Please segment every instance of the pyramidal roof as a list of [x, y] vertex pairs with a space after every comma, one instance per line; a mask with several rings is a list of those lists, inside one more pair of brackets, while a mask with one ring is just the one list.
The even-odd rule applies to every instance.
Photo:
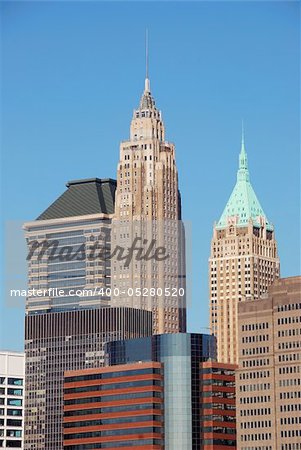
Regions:
[[216, 226], [217, 229], [224, 228], [227, 226], [229, 217], [237, 217], [237, 226], [246, 226], [251, 218], [254, 224], [254, 225], [260, 226], [260, 218], [264, 218], [268, 230], [273, 230], [273, 226], [269, 223], [252, 186], [250, 182], [247, 155], [244, 142], [244, 136], [242, 132], [242, 138], [241, 149], [239, 157], [239, 168], [237, 174], [237, 180], [234, 188], [223, 212]]
[[45, 220], [62, 218], [86, 215], [103, 213], [108, 214], [114, 214], [114, 205], [116, 185], [116, 181], [112, 179], [104, 179], [93, 178], [87, 179], [69, 181], [66, 185], [68, 189], [49, 206], [36, 220]]

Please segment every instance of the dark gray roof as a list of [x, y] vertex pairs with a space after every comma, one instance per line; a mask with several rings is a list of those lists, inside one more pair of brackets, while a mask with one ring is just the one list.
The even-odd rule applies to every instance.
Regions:
[[43, 212], [36, 220], [45, 220], [84, 215], [103, 213], [110, 214], [114, 213], [114, 205], [116, 185], [116, 181], [110, 178], [104, 179], [93, 178], [87, 179], [69, 181], [66, 185], [68, 189]]

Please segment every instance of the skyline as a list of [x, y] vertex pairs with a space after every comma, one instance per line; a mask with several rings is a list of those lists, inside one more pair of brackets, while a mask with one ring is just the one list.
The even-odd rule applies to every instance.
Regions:
[[[245, 140], [249, 161], [251, 181], [269, 220], [274, 224], [279, 248], [282, 277], [297, 275], [300, 270], [296, 241], [299, 237], [298, 102], [298, 23], [292, 12], [299, 8], [293, 3], [285, 5], [190, 5], [190, 9], [204, 13], [197, 16], [204, 26], [199, 28], [193, 13], [183, 13], [182, 20], [190, 20], [191, 27], [186, 23], [184, 42], [171, 25], [162, 42], [163, 48], [158, 44], [162, 35], [162, 16], [151, 24], [139, 23], [141, 40], [134, 41], [135, 29], [120, 42], [121, 30], [116, 38], [114, 31], [123, 24], [118, 20], [110, 35], [116, 39], [107, 48], [102, 39], [108, 30], [103, 16], [113, 14], [115, 5], [71, 5], [73, 13], [69, 22], [65, 22], [66, 14], [71, 13], [67, 5], [18, 5], [14, 12], [11, 5], [1, 4], [3, 17], [9, 18], [11, 27], [4, 21], [3, 42], [3, 135], [4, 186], [2, 190], [7, 199], [4, 203], [4, 215], [6, 219], [34, 220], [63, 190], [67, 181], [79, 178], [116, 178], [119, 142], [127, 138], [132, 111], [137, 105], [143, 88], [144, 76], [144, 32], [146, 24], [150, 30], [150, 76], [153, 95], [167, 125], [167, 139], [175, 143], [184, 221], [191, 221], [193, 234], [193, 305], [188, 310], [188, 331], [200, 331], [208, 325], [207, 271], [213, 222], [218, 220], [234, 186], [240, 147], [240, 124], [243, 116], [245, 124]], [[241, 23], [234, 23], [230, 15], [231, 10], [258, 25], [256, 37], [252, 31], [241, 34], [242, 45], [250, 51], [247, 58], [238, 45], [232, 53], [226, 45], [234, 42]], [[103, 65], [93, 58], [98, 47], [108, 55], [115, 54], [109, 65]], [[212, 40], [211, 53], [192, 39], [194, 33]], [[265, 36], [267, 28], [264, 21], [271, 13], [284, 28], [280, 34], [275, 22], [269, 23], [270, 36]], [[7, 309], [4, 314], [9, 320], [3, 325], [16, 326], [19, 314]], [[24, 179], [23, 168], [29, 174], [22, 189], [12, 189], [12, 180]], [[216, 74], [218, 54], [226, 64], [224, 78]], [[169, 5], [151, 6], [165, 14], [176, 15]], [[190, 72], [186, 74], [184, 65], [175, 63], [179, 54], [186, 59]], [[16, 150], [23, 148], [28, 152], [19, 154], [20, 168], [14, 165]], [[137, 15], [151, 11], [150, 5], [140, 5]], [[58, 28], [56, 37], [51, 27], [54, 23], [66, 26], [68, 31]], [[15, 350], [19, 339], [8, 337], [4, 342], [12, 344]], [[219, 15], [220, 9], [227, 12], [227, 28]], [[78, 63], [76, 51], [86, 60], [87, 68]], [[264, 42], [264, 49], [269, 51], [270, 62], [259, 51]], [[91, 158], [73, 160], [75, 150], [78, 157], [89, 152]], [[237, 68], [247, 77], [244, 81], [234, 75]], [[231, 36], [224, 33], [232, 25], [237, 26]], [[232, 106], [228, 108], [233, 114], [227, 115], [226, 105], [232, 97]], [[290, 150], [283, 151], [288, 137], [291, 141]], [[20, 21], [23, 10], [30, 22]], [[202, 58], [203, 53], [207, 62], [211, 60], [211, 66], [204, 66]], [[78, 37], [78, 26], [88, 34]], [[72, 88], [77, 87], [77, 103], [72, 94]], [[125, 71], [121, 76], [113, 71], [120, 67]], [[219, 30], [219, 38], [212, 32], [214, 26]], [[44, 55], [45, 42], [49, 44], [48, 53]], [[199, 183], [200, 192], [195, 192], [196, 179]], [[258, 69], [249, 72], [253, 61]], [[168, 63], [172, 69], [172, 78], [167, 72]], [[125, 56], [126, 49], [132, 52], [130, 59]], [[214, 82], [221, 82], [216, 94]], [[102, 17], [103, 30], [96, 21]], [[193, 46], [188, 56], [187, 52], [189, 42]], [[38, 196], [32, 198], [38, 184]], [[67, 49], [72, 55], [66, 62]], [[273, 152], [266, 154], [269, 143]], [[94, 42], [91, 52], [84, 52]], [[282, 180], [283, 171], [290, 175]], [[199, 200], [202, 207], [194, 208]], [[63, 14], [57, 18], [58, 8]], [[200, 121], [204, 124], [199, 134]], [[238, 61], [230, 60], [236, 54]], [[194, 157], [186, 158], [190, 151]], [[41, 38], [37, 43], [33, 36]], [[96, 84], [103, 79], [103, 85]], [[219, 127], [220, 132], [213, 136]]]

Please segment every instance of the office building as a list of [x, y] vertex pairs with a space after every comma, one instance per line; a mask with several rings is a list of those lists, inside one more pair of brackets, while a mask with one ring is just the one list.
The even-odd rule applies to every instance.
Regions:
[[80, 370], [93, 367], [101, 367], [104, 363], [104, 343], [116, 339], [124, 339], [142, 336], [150, 335], [152, 331], [152, 313], [148, 311], [141, 311], [128, 308], [116, 308], [104, 307], [100, 308], [31, 315], [26, 316], [25, 329], [26, 381], [25, 449], [34, 449], [53, 450], [62, 448], [63, 387], [64, 371], [69, 370]]
[[236, 443], [236, 411], [235, 388], [235, 371], [238, 367], [232, 364], [215, 362], [216, 361], [208, 361], [201, 364], [201, 369], [200, 373], [201, 379], [201, 428], [202, 444], [201, 448], [204, 450], [234, 450], [237, 448]]
[[214, 226], [209, 265], [210, 324], [212, 332], [217, 338], [218, 361], [237, 364], [238, 358], [237, 344], [238, 340], [237, 313], [238, 304], [250, 298], [257, 300], [279, 276], [279, 262], [274, 227], [268, 219], [261, 206], [251, 184], [248, 166], [247, 155], [243, 136], [239, 158], [239, 167], [235, 186], [223, 212], [219, 220]]
[[23, 449], [24, 415], [24, 380], [25, 372], [24, 353], [20, 352], [0, 351], [0, 448], [8, 449], [9, 448], [18, 448]]
[[35, 220], [24, 225], [29, 251], [29, 290], [34, 294], [28, 296], [26, 304], [25, 331], [25, 353], [26, 357], [25, 372], [26, 387], [25, 440], [24, 446], [25, 450], [34, 449], [53, 450], [62, 449], [63, 375], [65, 370], [81, 369], [103, 365], [103, 344], [110, 340], [131, 338], [149, 335], [152, 331], [152, 313], [148, 311], [140, 311], [121, 307], [111, 308], [111, 260], [108, 256], [111, 249], [111, 221], [114, 210], [115, 182], [109, 179], [101, 180], [96, 178], [68, 182], [66, 191]]
[[116, 184], [115, 180], [94, 178], [67, 182], [67, 190], [57, 199], [34, 221], [24, 223], [25, 235], [28, 246], [28, 288], [34, 294], [27, 298], [26, 307], [26, 313], [39, 313], [63, 311], [78, 308], [89, 308], [105, 306], [110, 306], [111, 270], [111, 261], [108, 256], [111, 248], [111, 222], [114, 211], [114, 203]]
[[301, 297], [301, 277], [292, 277], [277, 280], [268, 290], [265, 296], [258, 301], [252, 300], [240, 303], [238, 309], [239, 343], [239, 368], [237, 374], [237, 421], [238, 447], [242, 450], [301, 450]]
[[181, 220], [181, 199], [178, 187], [178, 175], [175, 156], [175, 145], [165, 140], [165, 129], [161, 112], [157, 108], [150, 90], [150, 82], [147, 73], [145, 81], [145, 87], [138, 108], [134, 110], [130, 128], [129, 140], [121, 142], [117, 176], [115, 215], [113, 221], [112, 238], [113, 246], [131, 247], [134, 242], [143, 249], [143, 258], [134, 258], [128, 262], [114, 258], [112, 264], [112, 282], [113, 294], [118, 291], [117, 295], [113, 295], [112, 305], [120, 305], [153, 311], [155, 333], [174, 333], [186, 331], [186, 288], [185, 265], [185, 236], [183, 224]]
[[109, 448], [166, 449], [172, 450], [185, 449], [196, 450], [201, 448], [201, 412], [200, 401], [202, 397], [201, 365], [204, 361], [216, 358], [215, 337], [208, 335], [179, 333], [158, 335], [139, 339], [112, 341], [105, 345], [106, 368], [65, 372], [64, 419], [64, 447], [68, 450], [95, 448]]

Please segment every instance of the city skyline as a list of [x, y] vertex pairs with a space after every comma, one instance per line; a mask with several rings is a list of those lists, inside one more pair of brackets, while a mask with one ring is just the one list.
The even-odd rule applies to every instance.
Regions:
[[[179, 183], [184, 205], [183, 212], [184, 220], [192, 222], [193, 232], [192, 243], [197, 250], [193, 256], [193, 272], [194, 282], [192, 307], [188, 309], [188, 331], [199, 330], [204, 326], [208, 326], [207, 261], [209, 255], [210, 239], [214, 220], [218, 220], [225, 202], [235, 182], [236, 163], [240, 145], [240, 123], [242, 114], [245, 120], [246, 136], [246, 143], [254, 186], [263, 205], [268, 217], [272, 218], [275, 225], [281, 263], [281, 276], [295, 275], [299, 272], [296, 240], [298, 235], [298, 151], [297, 147], [298, 137], [298, 110], [297, 103], [294, 99], [294, 82], [291, 87], [285, 84], [293, 77], [296, 83], [298, 77], [293, 70], [295, 62], [292, 57], [298, 55], [292, 51], [288, 56], [281, 54], [281, 61], [285, 58], [290, 67], [289, 76], [271, 71], [277, 59], [275, 54], [266, 68], [258, 66], [261, 71], [263, 85], [270, 89], [264, 98], [263, 104], [258, 106], [256, 116], [255, 101], [251, 102], [252, 108], [248, 108], [245, 104], [228, 109], [232, 111], [231, 117], [223, 121], [221, 116], [225, 113], [225, 105], [218, 110], [220, 103], [208, 76], [214, 68], [218, 67], [215, 60], [204, 78], [209, 85], [212, 96], [210, 114], [205, 118], [206, 108], [200, 103], [196, 109], [194, 97], [187, 101], [181, 90], [181, 77], [173, 75], [168, 77], [167, 64], [164, 64], [164, 71], [159, 69], [163, 62], [164, 53], [158, 44], [157, 27], [149, 27], [151, 31], [151, 77], [154, 95], [167, 123], [167, 138], [175, 142], [177, 150], [177, 158], [179, 169]], [[8, 58], [8, 54], [4, 52], [4, 59], [8, 64], [4, 72], [4, 85], [8, 88], [4, 97], [3, 108], [7, 113], [4, 123], [4, 160], [7, 170], [4, 175], [4, 190], [10, 204], [4, 203], [6, 219], [22, 219], [33, 220], [53, 201], [66, 182], [71, 179], [95, 176], [116, 178], [115, 168], [118, 160], [118, 143], [127, 136], [127, 130], [131, 113], [141, 92], [144, 76], [143, 70], [144, 60], [143, 56], [144, 36], [144, 23], [141, 27], [140, 40], [134, 47], [129, 66], [123, 65], [126, 74], [113, 78], [110, 89], [95, 91], [96, 99], [104, 95], [103, 105], [97, 104], [91, 97], [83, 98], [88, 86], [81, 92], [77, 91], [85, 111], [92, 107], [87, 121], [83, 121], [83, 113], [79, 108], [73, 115], [74, 123], [64, 114], [58, 122], [53, 122], [56, 110], [51, 100], [44, 112], [44, 119], [37, 122], [43, 128], [39, 131], [33, 121], [38, 119], [38, 112], [42, 105], [36, 96], [32, 106], [32, 116], [25, 119], [21, 113], [26, 101], [17, 97], [19, 91], [12, 93], [19, 76], [15, 72], [12, 81], [7, 79], [8, 71], [12, 69], [13, 58]], [[15, 118], [21, 139], [26, 139], [22, 143], [28, 151], [25, 168], [30, 176], [26, 176], [27, 183], [19, 194], [9, 191], [12, 173], [9, 169], [10, 159], [8, 151], [21, 146], [11, 133], [13, 107], [8, 108], [7, 102], [13, 100], [12, 105], [21, 107]], [[55, 57], [51, 54], [52, 59], [63, 63], [62, 72], [52, 72], [62, 84], [58, 92], [67, 91], [61, 100], [58, 93], [56, 106], [61, 113], [69, 111], [75, 101], [67, 96], [71, 94], [67, 81], [69, 79], [68, 62], [64, 61], [64, 50]], [[91, 145], [91, 159], [86, 160], [84, 165], [80, 159], [70, 162], [74, 155], [72, 146], [78, 137], [76, 150], [78, 158], [81, 151], [89, 152], [85, 145]], [[38, 81], [27, 60], [25, 67], [26, 83], [25, 98], [31, 84]], [[274, 111], [274, 115], [268, 115], [268, 103], [279, 87], [276, 98], [282, 107], [282, 113]], [[199, 83], [195, 83], [196, 95], [199, 100], [206, 100], [203, 104], [208, 106], [210, 100]], [[242, 82], [235, 93], [235, 79], [228, 85], [237, 103], [245, 87]], [[287, 24], [275, 13], [278, 21], [285, 27], [294, 22], [290, 7], [284, 8]], [[12, 55], [20, 56], [22, 29], [16, 34]], [[5, 309], [5, 313], [9, 326], [16, 326], [18, 314], [14, 314], [14, 310]], [[75, 73], [76, 82], [89, 79], [93, 71], [93, 59], [89, 60], [91, 72]], [[202, 76], [202, 65], [191, 51], [190, 55], [192, 68], [198, 68], [198, 74]], [[281, 146], [291, 134], [295, 136], [291, 151], [285, 149], [281, 154]], [[104, 130], [109, 126], [107, 136], [102, 136], [96, 126], [100, 118], [104, 119], [105, 112], [109, 112], [102, 126]], [[37, 57], [42, 49], [27, 37], [27, 53], [31, 47]], [[75, 37], [76, 26], [81, 22], [75, 10], [72, 24], [68, 24], [69, 30], [73, 31]], [[10, 337], [3, 341], [8, 349], [10, 344], [20, 350], [21, 339], [12, 341]], [[45, 151], [38, 167], [32, 164], [42, 151], [39, 146], [44, 141]], [[256, 11], [263, 11], [266, 15], [278, 9], [267, 6], [261, 10], [259, 4]], [[82, 135], [74, 132], [69, 134], [75, 123], [82, 126]], [[279, 178], [284, 171], [292, 174], [289, 178], [291, 185]], [[256, 84], [251, 84], [251, 77], [247, 77], [250, 90], [244, 93], [248, 99]], [[253, 52], [250, 56], [256, 59], [259, 41], [254, 43], [254, 48], [248, 43]], [[114, 54], [124, 63], [124, 58], [117, 47], [113, 45]], [[44, 100], [50, 100], [52, 90], [55, 86], [50, 83]], [[166, 35], [165, 45], [169, 46], [168, 51], [175, 52], [173, 45]], [[182, 112], [177, 111], [177, 98], [181, 106], [187, 107], [191, 115], [178, 108]], [[24, 119], [30, 127], [28, 136], [23, 135]], [[275, 50], [277, 43], [265, 40], [266, 47]], [[248, 10], [254, 13], [248, 20], [259, 18], [259, 12], [254, 14], [255, 5]], [[51, 128], [46, 125], [47, 116], [57, 133], [52, 134]], [[4, 49], [13, 46], [12, 42], [4, 39]], [[22, 172], [14, 166], [15, 178], [21, 177]], [[5, 28], [4, 35], [8, 40], [12, 29]], [[210, 16], [213, 24], [213, 13], [204, 6], [205, 13]], [[34, 6], [30, 14], [43, 14], [42, 9], [35, 10]], [[39, 195], [32, 199], [32, 194], [37, 192], [36, 185], [43, 182], [38, 189]], [[11, 8], [2, 6], [3, 13], [12, 13]], [[256, 97], [258, 101], [262, 87], [259, 82]], [[270, 141], [272, 150], [269, 156], [265, 151]], [[203, 119], [204, 127], [199, 134], [198, 124]], [[62, 144], [55, 143], [54, 135], [62, 139]], [[96, 86], [96, 78], [93, 78], [91, 95]], [[284, 43], [294, 43], [293, 34]], [[41, 92], [42, 86], [37, 83], [36, 95]], [[73, 50], [75, 44], [70, 43], [65, 49]], [[91, 42], [93, 33], [86, 38], [85, 43]], [[285, 117], [285, 109], [288, 114], [280, 128], [281, 118]], [[196, 82], [196, 77], [192, 69], [189, 74]], [[268, 80], [271, 75], [275, 75], [274, 85], [271, 78], [269, 85]], [[98, 157], [99, 170], [96, 166], [94, 157]], [[230, 148], [226, 158], [223, 148]], [[243, 57], [244, 67], [248, 68], [248, 62]], [[55, 49], [59, 49], [57, 40], [53, 42]], [[225, 72], [225, 81], [229, 81], [229, 73]], [[54, 161], [50, 155], [50, 150], [54, 150]], [[194, 158], [186, 158], [191, 150]], [[200, 201], [201, 207], [196, 209], [196, 201]], [[19, 21], [17, 13], [14, 17], [17, 25]], [[275, 183], [275, 173], [281, 182]], [[60, 144], [67, 150], [63, 155]], [[180, 48], [181, 56], [185, 55], [185, 50]], [[201, 169], [201, 177], [194, 167]], [[190, 87], [186, 83], [185, 88], [191, 93]], [[102, 166], [102, 161], [105, 156], [107, 162]], [[20, 167], [24, 155], [20, 154]], [[172, 86], [171, 79], [175, 82], [176, 89]], [[94, 31], [98, 30], [93, 19]], [[50, 28], [43, 35], [45, 40]], [[112, 67], [119, 67], [112, 60]], [[86, 18], [92, 19], [92, 15], [86, 14]], [[103, 74], [103, 81], [107, 80], [107, 75]], [[67, 12], [63, 4], [54, 8], [61, 7]], [[70, 60], [72, 66], [77, 58]], [[263, 118], [267, 119], [264, 124], [260, 123]], [[109, 142], [110, 151], [105, 150]], [[28, 196], [26, 203], [22, 195]], [[210, 54], [205, 52], [206, 57], [210, 59]], [[220, 23], [219, 16], [214, 23]], [[50, 138], [50, 143], [46, 143], [46, 138]], [[284, 158], [289, 153], [292, 158]], [[245, 38], [253, 36], [250, 32]], [[293, 31], [297, 32], [297, 23]], [[194, 50], [198, 49], [198, 45], [194, 45]], [[99, 70], [103, 66], [94, 66]], [[284, 94], [288, 94], [288, 98], [284, 99]], [[226, 101], [224, 93], [221, 98]], [[200, 236], [196, 236], [200, 228]], [[237, 69], [238, 60], [234, 65]], [[228, 64], [227, 69], [232, 73]], [[181, 122], [183, 128], [178, 127]], [[219, 128], [221, 132], [215, 134]], [[193, 142], [197, 148], [193, 149]], [[283, 44], [284, 50], [288, 48]], [[121, 100], [119, 94], [124, 96]], [[72, 141], [68, 141], [71, 135]]]

